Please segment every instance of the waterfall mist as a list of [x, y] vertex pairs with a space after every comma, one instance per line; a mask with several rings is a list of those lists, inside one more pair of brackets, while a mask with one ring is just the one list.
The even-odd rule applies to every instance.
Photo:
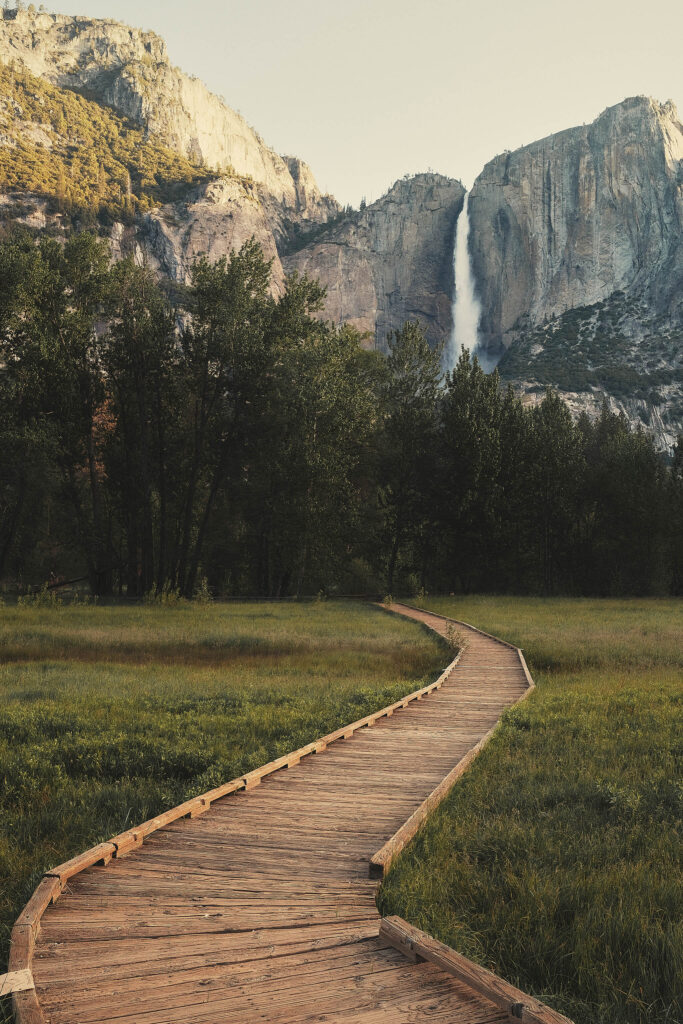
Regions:
[[474, 277], [472, 271], [469, 243], [470, 227], [468, 207], [469, 192], [465, 194], [463, 207], [456, 223], [454, 246], [454, 296], [452, 309], [453, 321], [453, 329], [444, 349], [442, 364], [445, 373], [453, 370], [463, 349], [467, 348], [471, 354], [475, 354], [485, 372], [490, 373], [498, 362], [479, 345], [479, 322], [481, 314], [481, 305], [476, 294]]

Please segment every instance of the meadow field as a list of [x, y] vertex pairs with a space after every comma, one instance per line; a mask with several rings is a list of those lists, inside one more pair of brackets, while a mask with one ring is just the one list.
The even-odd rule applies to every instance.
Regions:
[[494, 739], [396, 863], [381, 889], [381, 912], [400, 915], [583, 1024], [679, 1024], [683, 1019], [683, 778], [683, 676], [682, 671], [683, 603], [669, 600], [562, 600], [475, 597], [424, 600], [424, 607], [477, 625], [522, 647], [538, 687], [533, 696], [506, 715]]
[[6, 967], [10, 929], [44, 870], [134, 824], [384, 706], [435, 677], [449, 659], [447, 646], [416, 625], [364, 604], [314, 602], [307, 604], [253, 604], [108, 607], [0, 608], [0, 974]]
[[[396, 863], [379, 892], [380, 909], [409, 920], [584, 1024], [681, 1024], [683, 881], [681, 870], [681, 645], [683, 605], [672, 600], [554, 600], [480, 597], [425, 600], [424, 606], [478, 625], [523, 647], [538, 687], [532, 697], [508, 713], [491, 743]], [[441, 641], [418, 626], [368, 605], [341, 602], [245, 603], [223, 605], [0, 607], [0, 973], [4, 968], [11, 925], [45, 869], [131, 825], [357, 718], [434, 678], [450, 656]], [[0, 1024], [10, 1022], [9, 1005], [0, 1006]]]

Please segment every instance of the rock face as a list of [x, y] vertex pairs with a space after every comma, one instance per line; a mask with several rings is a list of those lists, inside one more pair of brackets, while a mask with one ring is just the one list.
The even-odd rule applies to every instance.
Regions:
[[[603, 399], [654, 434], [662, 448], [670, 448], [683, 423], [683, 130], [673, 105], [638, 96], [606, 110], [592, 124], [570, 129], [491, 160], [476, 180], [469, 199], [471, 260], [482, 308], [480, 345], [500, 361], [501, 374], [533, 402], [548, 384], [560, 389], [576, 412], [595, 409]], [[367, 344], [385, 350], [388, 333], [412, 318], [421, 322], [432, 345], [442, 344], [452, 331], [453, 241], [465, 191], [458, 181], [430, 173], [399, 180], [381, 200], [357, 212], [343, 211], [333, 197], [322, 195], [308, 166], [296, 157], [277, 155], [224, 101], [170, 63], [164, 42], [156, 35], [109, 21], [23, 10], [0, 17], [0, 59], [108, 106], [177, 152], [209, 168], [214, 180], [186, 192], [183, 199], [110, 229], [114, 257], [133, 253], [176, 281], [187, 282], [193, 261], [201, 253], [220, 259], [254, 235], [273, 264], [272, 290], [279, 293], [287, 273], [297, 271], [317, 278], [328, 291], [323, 315], [336, 323], [352, 323], [366, 335]], [[69, 228], [48, 196], [15, 192], [0, 183], [0, 220], [58, 233]], [[17, 111], [13, 134], [0, 133], [0, 146], [17, 146], [17, 137], [49, 149], [52, 137]]]
[[138, 243], [146, 254], [151, 265], [174, 280], [189, 284], [191, 265], [200, 254], [204, 254], [213, 262], [239, 248], [253, 236], [260, 244], [266, 258], [272, 261], [271, 289], [277, 295], [284, 285], [284, 273], [267, 213], [256, 186], [244, 180], [233, 178], [221, 178], [197, 190], [183, 202], [166, 205], [146, 216], [137, 231]]
[[406, 319], [415, 319], [421, 322], [431, 343], [438, 344], [445, 340], [452, 327], [453, 243], [456, 219], [462, 207], [465, 191], [460, 182], [435, 174], [423, 174], [397, 182], [385, 196], [370, 206], [343, 219], [297, 251], [283, 257], [285, 272], [299, 271], [317, 279], [328, 289], [324, 315], [336, 323], [350, 323], [369, 336], [378, 348], [385, 349], [388, 332], [400, 328]]
[[557, 388], [577, 416], [582, 410], [593, 416], [606, 399], [613, 411], [623, 413], [631, 423], [651, 433], [662, 450], [671, 450], [683, 425], [683, 324], [670, 323], [653, 309], [650, 300], [616, 291], [609, 298], [589, 306], [577, 307], [521, 333], [499, 363], [500, 376], [514, 384], [527, 400], [534, 401], [543, 396], [547, 386]]
[[270, 149], [244, 119], [205, 87], [201, 80], [188, 76], [170, 64], [164, 41], [154, 33], [133, 29], [115, 21], [65, 16], [25, 10], [11, 20], [0, 20], [0, 62], [16, 64], [58, 86], [80, 90], [160, 137], [171, 149], [217, 170], [232, 168], [240, 176], [249, 177], [292, 216], [313, 223], [324, 221], [340, 209], [334, 198], [321, 194], [308, 167], [300, 161], [280, 156]]
[[500, 371], [532, 401], [549, 385], [558, 388], [575, 412], [594, 412], [604, 399], [633, 423], [651, 431], [662, 449], [670, 449], [683, 425], [683, 370], [681, 363], [683, 312], [683, 130], [673, 105], [638, 96], [608, 109], [591, 124], [567, 130], [490, 161], [476, 180], [470, 198], [472, 260], [482, 303], [482, 343], [501, 358]]
[[643, 295], [669, 322], [680, 318], [683, 301], [680, 287], [683, 277], [681, 234], [683, 226], [683, 131], [672, 103], [661, 105], [647, 97], [635, 97], [608, 109], [589, 125], [570, 129], [491, 160], [476, 180], [470, 198], [472, 257], [483, 306], [482, 339], [493, 350], [511, 345], [521, 329], [538, 324], [567, 310], [604, 300], [616, 291]]

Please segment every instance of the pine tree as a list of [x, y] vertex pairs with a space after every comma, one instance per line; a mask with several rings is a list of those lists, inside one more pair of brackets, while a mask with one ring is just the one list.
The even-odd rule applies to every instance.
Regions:
[[500, 467], [500, 433], [501, 399], [498, 374], [486, 375], [477, 360], [464, 350], [453, 373], [448, 375], [442, 403], [442, 428], [439, 447], [439, 496], [437, 500], [440, 527], [444, 537], [444, 585], [450, 591], [462, 586], [467, 590], [485, 582], [490, 570], [490, 539], [496, 517], [498, 478]]
[[384, 377], [380, 394], [380, 404], [383, 420], [379, 440], [378, 477], [380, 506], [382, 514], [382, 547], [385, 557], [386, 586], [390, 594], [394, 588], [402, 558], [408, 561], [403, 571], [416, 570], [421, 576], [425, 567], [424, 551], [420, 557], [420, 540], [429, 518], [429, 492], [436, 438], [438, 397], [441, 379], [440, 351], [431, 349], [420, 326], [414, 322], [406, 322], [401, 330], [390, 335]]

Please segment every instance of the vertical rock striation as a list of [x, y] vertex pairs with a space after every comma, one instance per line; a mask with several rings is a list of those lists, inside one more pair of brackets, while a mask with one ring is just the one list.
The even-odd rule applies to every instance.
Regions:
[[379, 349], [385, 349], [388, 332], [400, 328], [406, 319], [416, 319], [422, 324], [432, 344], [440, 344], [448, 337], [452, 324], [453, 265], [452, 254], [456, 219], [462, 207], [465, 191], [460, 182], [435, 174], [421, 174], [414, 177], [401, 179], [379, 200], [361, 211], [349, 215], [295, 252], [283, 257], [284, 271], [305, 273], [318, 280], [328, 289], [324, 315], [337, 323], [348, 322], [367, 334]]
[[271, 224], [257, 186], [244, 179], [223, 177], [197, 189], [181, 202], [165, 205], [146, 215], [138, 226], [136, 240], [152, 266], [161, 273], [181, 283], [189, 283], [192, 265], [200, 255], [205, 255], [214, 262], [238, 249], [253, 236], [261, 245], [265, 258], [271, 261], [271, 292], [279, 295], [284, 285], [284, 274]]
[[519, 331], [575, 307], [591, 305], [618, 291], [646, 296], [651, 305], [670, 322], [681, 318], [683, 265], [681, 234], [683, 223], [683, 131], [672, 103], [661, 104], [647, 97], [635, 97], [607, 109], [593, 123], [564, 131], [515, 151], [502, 154], [487, 164], [474, 184], [470, 201], [474, 265], [483, 305], [482, 332], [490, 348], [509, 347]]

